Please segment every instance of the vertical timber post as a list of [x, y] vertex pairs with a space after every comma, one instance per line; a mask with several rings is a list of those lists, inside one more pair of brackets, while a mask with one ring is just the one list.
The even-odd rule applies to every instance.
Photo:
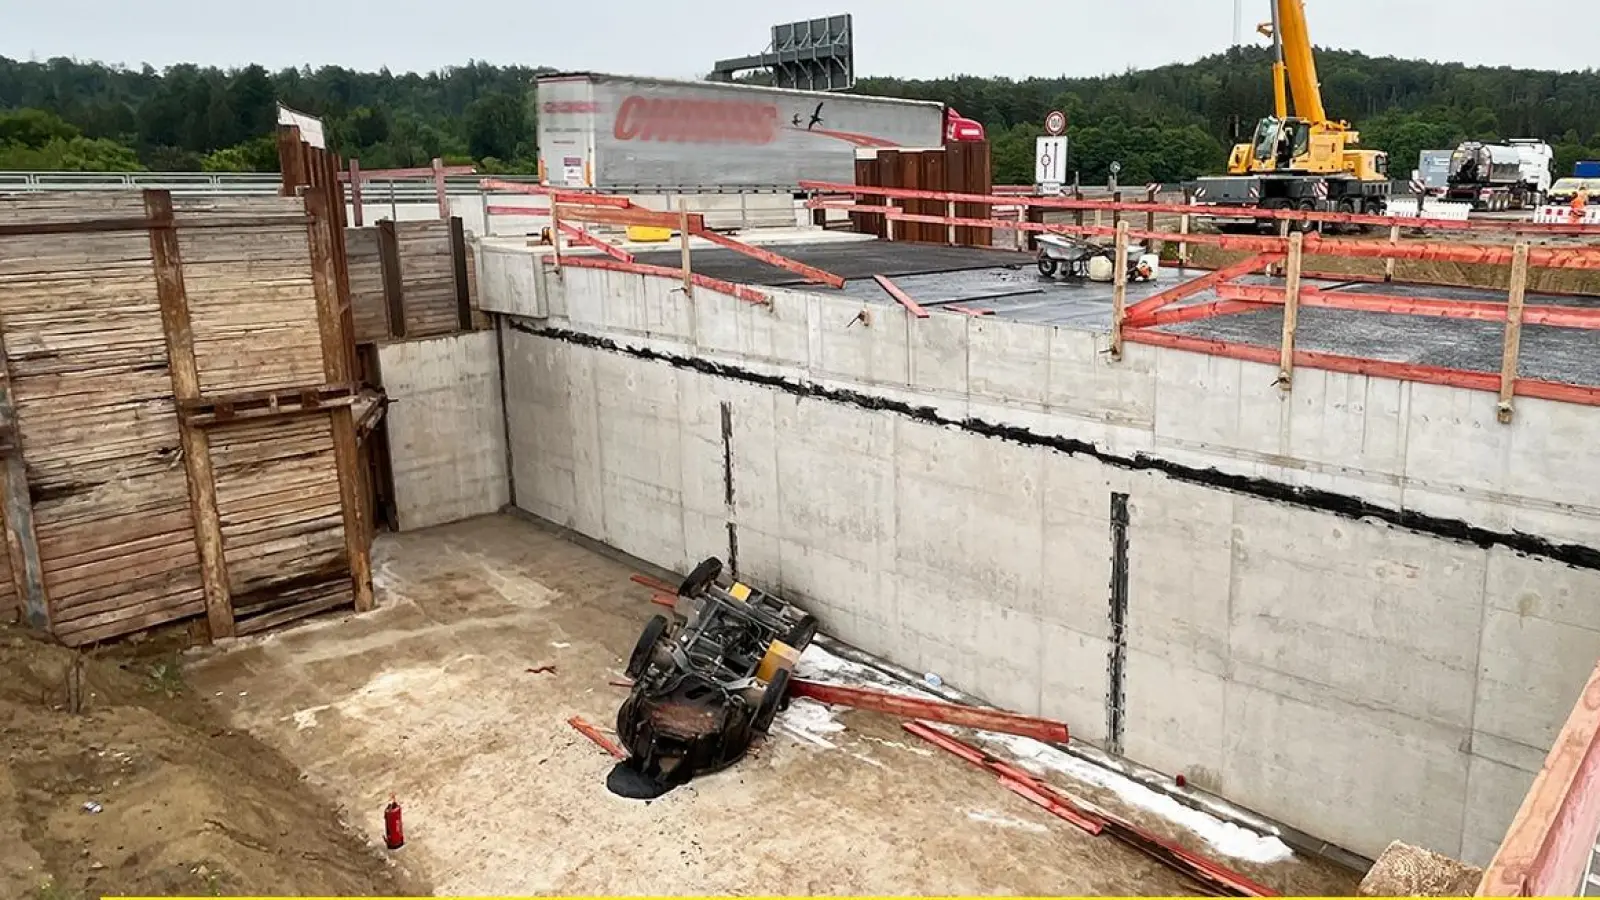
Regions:
[[550, 232], [555, 270], [559, 273], [562, 268], [561, 239], [562, 239], [560, 210], [559, 205], [553, 194], [550, 200], [550, 217], [551, 221]]
[[432, 177], [441, 220], [448, 220], [450, 216], [450, 211], [445, 178], [444, 166], [441, 158], [436, 157], [431, 160]]
[[351, 204], [353, 212], [353, 227], [362, 227], [364, 219], [361, 178], [361, 173], [358, 158], [351, 157], [348, 168], [351, 191]]
[[1520, 340], [1528, 272], [1529, 245], [1525, 240], [1514, 245], [1510, 279], [1502, 358], [1501, 381], [1497, 411], [1498, 421], [1508, 425], [1513, 419], [1513, 398], [1520, 354]]
[[1293, 368], [1301, 279], [1304, 233], [1297, 230], [1290, 234], [1285, 273], [1285, 297], [1280, 355], [1280, 369], [1278, 384], [1285, 392], [1292, 389]]
[[1123, 329], [1126, 316], [1126, 300], [1128, 257], [1128, 223], [1120, 220], [1116, 227], [1113, 281], [1114, 286], [1112, 320], [1111, 353], [1112, 360], [1121, 360], [1123, 352]]
[[472, 331], [474, 326], [470, 295], [466, 256], [466, 246], [463, 219], [457, 215], [449, 218], [453, 284], [457, 303], [459, 328], [463, 331]]
[[693, 285], [691, 263], [691, 251], [688, 206], [686, 197], [680, 196], [678, 204], [679, 208], [679, 228], [681, 240], [681, 261], [683, 285], [685, 296], [689, 298], [693, 298]]
[[211, 639], [233, 636], [236, 632], [207, 432], [188, 421], [183, 405], [200, 398], [201, 394], [178, 238], [170, 192], [158, 190], [144, 191], [145, 212], [153, 224], [150, 235], [153, 262], [172, 385], [178, 409], [180, 439], [189, 493], [191, 514], [201, 568], [207, 623]]
[[[1187, 267], [1189, 262], [1188, 241], [1180, 239], [1178, 251], [1178, 260], [1180, 267]], [[1180, 216], [1180, 227], [1179, 232], [1181, 237], [1185, 237], [1190, 233], [1191, 221], [1190, 214], [1186, 212]], [[1193, 203], [1192, 189], [1185, 187], [1184, 192], [1184, 204], [1186, 208]]]
[[390, 219], [377, 222], [377, 230], [380, 268], [388, 323], [389, 337], [404, 338], [407, 334], [402, 273], [396, 220]]
[[[1388, 256], [1385, 261], [1385, 273], [1384, 278], [1385, 282], [1392, 282], [1394, 278], [1396, 266], [1396, 259], [1392, 256]], [[1390, 245], [1394, 246], [1398, 244], [1400, 237], [1400, 227], [1397, 223], [1390, 226], [1389, 239]]]
[[[1147, 187], [1147, 193], [1146, 202], [1154, 206], [1158, 199], [1159, 185], [1152, 184]], [[1156, 228], [1156, 215], [1153, 209], [1146, 214], [1146, 230], [1150, 232], [1154, 232]]]
[[[324, 377], [330, 385], [354, 382], [358, 376], [351, 368], [347, 346], [353, 338], [344, 328], [341, 315], [335, 245], [337, 222], [326, 193], [308, 191], [305, 200], [310, 257], [324, 367]], [[360, 492], [360, 467], [362, 462], [357, 442], [352, 406], [342, 405], [328, 410], [343, 517], [345, 547], [350, 571], [355, 611], [369, 612], [374, 606], [370, 556], [370, 529], [363, 516], [366, 503]]]

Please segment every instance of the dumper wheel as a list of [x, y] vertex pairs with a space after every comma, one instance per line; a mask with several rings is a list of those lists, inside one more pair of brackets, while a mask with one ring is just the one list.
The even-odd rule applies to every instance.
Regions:
[[648, 665], [655, 646], [666, 632], [668, 621], [665, 616], [655, 615], [645, 626], [628, 661], [625, 671], [626, 677], [636, 680], [643, 674]]
[[807, 614], [803, 614], [800, 618], [784, 637], [783, 642], [799, 651], [803, 652], [816, 635], [818, 630], [818, 623], [814, 616]]
[[1058, 269], [1058, 263], [1055, 259], [1045, 256], [1040, 256], [1037, 261], [1037, 267], [1040, 274], [1045, 277], [1050, 278], [1054, 277]]
[[722, 562], [713, 556], [704, 560], [696, 566], [680, 585], [678, 592], [679, 596], [687, 597], [699, 594], [715, 583], [722, 570]]
[[759, 703], [751, 727], [755, 732], [767, 733], [779, 709], [788, 686], [791, 672], [787, 669], [780, 669], [768, 684]]

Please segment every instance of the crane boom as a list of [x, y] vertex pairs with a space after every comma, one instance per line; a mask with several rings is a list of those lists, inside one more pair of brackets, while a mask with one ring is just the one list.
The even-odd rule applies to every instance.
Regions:
[[1280, 57], [1286, 68], [1296, 114], [1316, 124], [1328, 122], [1322, 100], [1313, 51], [1306, 20], [1303, 0], [1274, 0], [1277, 37], [1280, 49]]

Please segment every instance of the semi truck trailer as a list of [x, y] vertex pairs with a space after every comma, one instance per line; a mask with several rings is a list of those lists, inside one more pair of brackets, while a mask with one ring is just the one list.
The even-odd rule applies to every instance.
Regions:
[[640, 192], [796, 191], [801, 180], [854, 183], [856, 155], [886, 148], [937, 148], [948, 140], [983, 140], [982, 126], [957, 116], [942, 103], [718, 83], [628, 77], [591, 73], [572, 73], [539, 77], [536, 87], [540, 180], [554, 186]]
[[1531, 208], [1540, 204], [1551, 189], [1553, 150], [1547, 143], [1532, 139], [1520, 139], [1498, 144], [1470, 141], [1460, 144], [1451, 154], [1445, 199], [1459, 202], [1470, 202], [1475, 210], [1492, 211]]

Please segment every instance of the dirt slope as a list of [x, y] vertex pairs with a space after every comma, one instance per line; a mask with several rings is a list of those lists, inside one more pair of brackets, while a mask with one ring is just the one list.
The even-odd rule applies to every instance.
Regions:
[[[251, 737], [222, 728], [184, 682], [173, 654], [136, 656], [137, 648], [119, 647], [115, 656], [83, 657], [76, 680], [73, 651], [37, 640], [14, 628], [0, 627], [0, 848], [0, 896], [44, 900], [72, 900], [109, 894], [413, 895], [427, 892], [340, 821], [334, 807], [318, 795], [287, 761]], [[84, 809], [90, 801], [101, 805], [99, 813]]]

